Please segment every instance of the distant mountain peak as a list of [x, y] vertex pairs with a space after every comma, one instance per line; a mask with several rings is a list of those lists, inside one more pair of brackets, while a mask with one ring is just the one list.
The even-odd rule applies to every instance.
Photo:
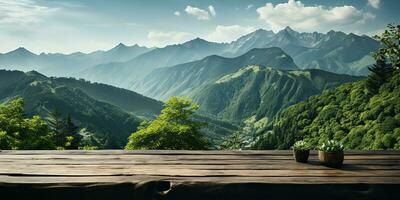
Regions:
[[289, 26], [287, 26], [283, 29], [289, 31], [295, 31]]
[[20, 47], [16, 49], [7, 53], [8, 54], [17, 55], [30, 56], [37, 55], [35, 54], [23, 47]]
[[210, 42], [201, 38], [197, 37], [197, 38], [190, 40], [182, 44], [183, 46], [188, 47], [199, 47], [205, 45], [207, 45], [212, 43], [214, 42]]
[[120, 43], [113, 48], [114, 49], [121, 49], [129, 47], [128, 46], [124, 44], [122, 42]]
[[188, 42], [195, 43], [210, 43], [210, 42], [201, 38], [197, 37], [196, 38], [185, 43], [190, 43]]
[[285, 28], [278, 32], [279, 33], [280, 33], [283, 34], [281, 33], [293, 35], [298, 34], [298, 32], [294, 30], [289, 26], [286, 26]]

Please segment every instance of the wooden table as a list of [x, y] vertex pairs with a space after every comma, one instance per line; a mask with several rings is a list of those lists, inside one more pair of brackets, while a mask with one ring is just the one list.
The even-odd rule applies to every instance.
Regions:
[[345, 161], [342, 169], [334, 169], [320, 165], [315, 151], [311, 153], [309, 163], [305, 164], [294, 162], [291, 151], [139, 151], [102, 150], [98, 151], [0, 151], [0, 197], [9, 196], [15, 199], [102, 199], [178, 199], [194, 200], [201, 199], [207, 200], [214, 199], [322, 199], [400, 199], [400, 151], [353, 151], [345, 152]]

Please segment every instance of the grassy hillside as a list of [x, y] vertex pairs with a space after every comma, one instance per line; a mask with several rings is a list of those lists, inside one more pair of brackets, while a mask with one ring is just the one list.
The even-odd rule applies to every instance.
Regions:
[[318, 94], [324, 89], [334, 87], [343, 83], [357, 81], [362, 77], [335, 74], [319, 70], [289, 71], [284, 71], [266, 67], [256, 66], [248, 66], [228, 75], [226, 75], [214, 82], [198, 90], [193, 99], [200, 105], [200, 111], [211, 114], [221, 119], [233, 121], [242, 121], [253, 116], [257, 121], [263, 118], [268, 122], [281, 110], [300, 101], [304, 100], [313, 95]]
[[380, 91], [375, 95], [371, 94], [366, 87], [365, 81], [361, 81], [354, 83], [345, 84], [335, 89], [324, 92], [323, 94], [312, 97], [305, 101], [292, 106], [286, 109], [272, 122], [272, 130], [263, 135], [254, 147], [265, 149], [288, 149], [296, 140], [305, 139], [309, 140], [314, 146], [327, 139], [334, 139], [342, 141], [346, 149], [400, 149], [400, 74], [398, 73], [389, 80], [389, 82], [381, 86]]
[[298, 69], [290, 56], [289, 56], [279, 48], [268, 48], [264, 49], [253, 49], [242, 55], [234, 58], [227, 58], [219, 56], [209, 56], [203, 59], [196, 61], [182, 64], [171, 67], [163, 68], [155, 70], [147, 76], [140, 82], [133, 85], [132, 89], [154, 98], [165, 100], [172, 96], [183, 96], [193, 94], [196, 89], [201, 86], [216, 80], [224, 75], [232, 73], [243, 67], [250, 65], [255, 65], [270, 66], [279, 69]]

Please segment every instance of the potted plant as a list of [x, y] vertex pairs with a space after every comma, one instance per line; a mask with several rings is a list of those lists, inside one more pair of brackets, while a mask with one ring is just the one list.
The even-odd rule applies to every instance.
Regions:
[[293, 146], [293, 153], [294, 157], [297, 162], [306, 163], [308, 160], [311, 147], [311, 145], [307, 142], [303, 140], [299, 141], [297, 141]]
[[319, 159], [324, 165], [337, 168], [342, 166], [344, 158], [343, 148], [344, 150], [344, 148], [342, 143], [334, 140], [329, 140], [321, 145], [318, 149], [319, 149], [318, 154]]

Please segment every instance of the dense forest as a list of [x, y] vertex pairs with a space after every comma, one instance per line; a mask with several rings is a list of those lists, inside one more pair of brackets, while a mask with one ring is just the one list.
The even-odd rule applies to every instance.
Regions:
[[254, 147], [260, 149], [287, 149], [291, 147], [295, 141], [305, 139], [315, 146], [329, 139], [341, 140], [346, 149], [400, 149], [400, 74], [396, 73], [384, 84], [380, 88], [377, 94], [369, 92], [367, 86], [367, 80], [354, 83], [345, 84], [336, 89], [326, 91], [321, 95], [314, 96], [305, 101], [290, 107], [278, 115], [272, 125], [273, 127], [271, 131], [264, 135]]

